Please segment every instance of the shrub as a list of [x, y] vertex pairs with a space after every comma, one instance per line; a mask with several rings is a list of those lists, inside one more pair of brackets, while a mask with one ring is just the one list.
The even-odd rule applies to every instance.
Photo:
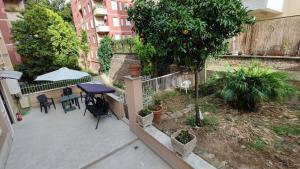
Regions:
[[138, 113], [138, 114], [143, 117], [144, 117], [152, 113], [149, 109], [144, 109], [142, 110]]
[[189, 116], [186, 120], [186, 124], [191, 126], [192, 127], [196, 127], [196, 120], [195, 116], [191, 115], [193, 116]]
[[193, 139], [193, 136], [189, 134], [190, 133], [186, 130], [182, 130], [178, 136], [177, 135], [176, 139], [183, 144], [186, 144]]
[[284, 99], [293, 94], [295, 90], [292, 86], [288, 84], [289, 77], [287, 73], [281, 72], [277, 72], [266, 68], [262, 68], [259, 62], [253, 62], [247, 67], [241, 67], [236, 70], [232, 71], [228, 71], [219, 77], [214, 79], [209, 85], [213, 85], [216, 92], [223, 100], [231, 105], [236, 108], [250, 111], [257, 110], [260, 104], [264, 101], [279, 101]]

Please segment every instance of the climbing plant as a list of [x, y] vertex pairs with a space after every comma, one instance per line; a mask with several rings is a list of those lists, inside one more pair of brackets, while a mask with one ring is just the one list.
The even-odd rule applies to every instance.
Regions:
[[107, 73], [108, 73], [110, 69], [110, 65], [113, 54], [113, 42], [111, 38], [107, 36], [106, 36], [101, 40], [100, 45], [100, 47], [98, 49], [98, 59], [100, 63], [101, 69], [102, 72]]

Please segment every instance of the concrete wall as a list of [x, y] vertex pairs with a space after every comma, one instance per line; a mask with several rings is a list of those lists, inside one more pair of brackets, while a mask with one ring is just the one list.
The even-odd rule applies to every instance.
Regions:
[[297, 82], [296, 83], [300, 82], [300, 57], [276, 57], [250, 56], [225, 56], [218, 59], [209, 59], [207, 62], [207, 68], [208, 74], [211, 74], [211, 72], [226, 71], [227, 68], [236, 68], [240, 66], [246, 66], [248, 65], [255, 60], [255, 61], [259, 61], [262, 65], [262, 66], [274, 69], [274, 70], [281, 71], [285, 72], [289, 74], [291, 79], [292, 79]]
[[3, 169], [7, 161], [11, 146], [13, 137], [12, 128], [11, 128], [7, 113], [2, 100], [0, 97], [1, 101], [0, 99], [0, 168]]
[[[280, 13], [275, 13], [263, 11], [256, 11], [250, 13], [257, 18], [259, 20], [271, 19], [278, 18], [287, 17], [291, 16], [300, 15], [300, 1], [298, 0], [284, 0], [284, 2], [282, 8], [282, 12]], [[252, 0], [248, 0], [248, 3], [252, 2], [250, 1]], [[273, 3], [275, 2], [271, 2], [269, 3]], [[254, 1], [257, 2], [257, 1], [258, 0]]]

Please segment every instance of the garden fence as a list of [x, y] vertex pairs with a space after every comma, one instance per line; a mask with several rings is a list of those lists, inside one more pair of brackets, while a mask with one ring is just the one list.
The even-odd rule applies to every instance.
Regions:
[[74, 85], [81, 83], [90, 82], [92, 79], [93, 78], [89, 76], [84, 78], [73, 80], [68, 80], [53, 82], [41, 82], [33, 84], [20, 84], [21, 91], [24, 95], [36, 93], [38, 92], [50, 90], [62, 88], [69, 86]]
[[180, 73], [179, 72], [175, 72], [177, 73], [174, 73], [166, 75], [163, 76], [142, 81], [143, 99], [144, 106], [148, 106], [151, 102], [152, 101], [151, 96], [167, 89], [176, 87], [178, 83], [178, 78], [180, 77]]

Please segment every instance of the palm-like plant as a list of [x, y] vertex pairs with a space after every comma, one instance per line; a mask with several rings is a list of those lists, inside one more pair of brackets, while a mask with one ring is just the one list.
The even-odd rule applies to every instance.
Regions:
[[250, 110], [256, 110], [263, 101], [269, 101], [282, 100], [287, 97], [292, 95], [294, 93], [294, 89], [288, 82], [289, 78], [287, 73], [281, 72], [277, 72], [270, 69], [262, 68], [258, 62], [254, 62], [249, 66], [244, 68], [242, 67], [236, 70], [227, 72], [218, 79], [218, 84], [223, 84], [219, 91], [219, 93], [222, 99], [233, 106], [239, 109]]

